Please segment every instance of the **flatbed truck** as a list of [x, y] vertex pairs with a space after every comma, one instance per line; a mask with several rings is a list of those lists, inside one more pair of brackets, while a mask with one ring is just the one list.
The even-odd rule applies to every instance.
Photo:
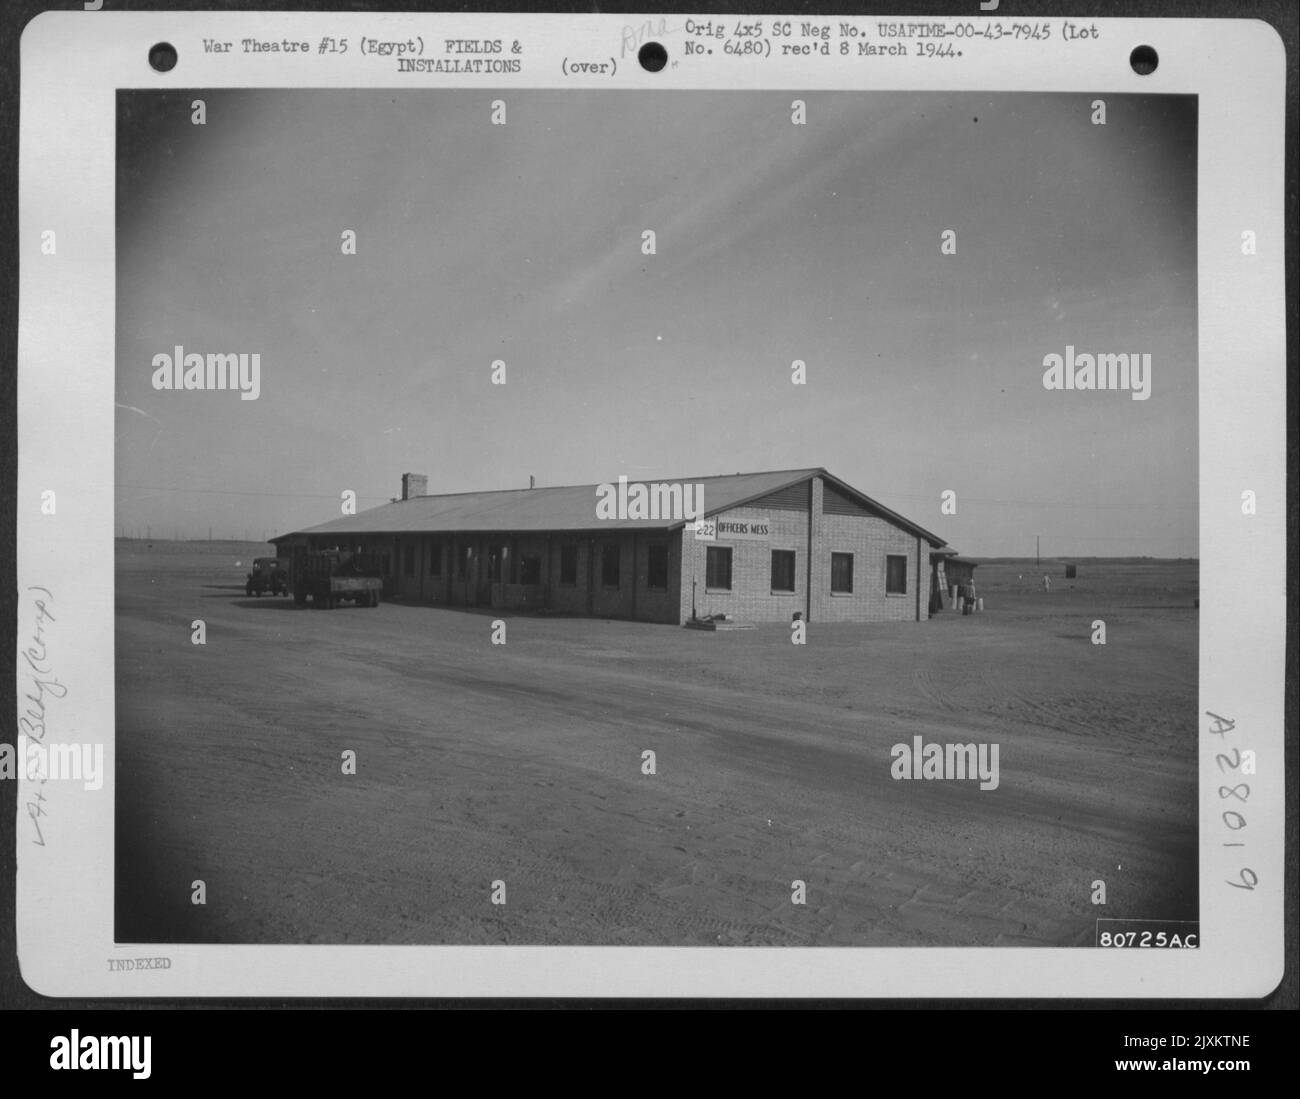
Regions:
[[339, 549], [313, 551], [297, 548], [292, 558], [291, 581], [294, 600], [299, 605], [305, 604], [310, 596], [314, 607], [332, 610], [342, 602], [350, 601], [359, 606], [378, 607], [382, 588], [382, 577], [377, 561], [371, 555]]

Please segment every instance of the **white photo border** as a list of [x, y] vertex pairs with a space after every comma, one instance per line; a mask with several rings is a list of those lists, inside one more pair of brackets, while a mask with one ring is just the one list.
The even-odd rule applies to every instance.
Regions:
[[[17, 560], [20, 713], [32, 679], [22, 666], [23, 641], [35, 635], [44, 591], [57, 617], [49, 646], [68, 695], [49, 707], [50, 739], [104, 742], [108, 776], [98, 792], [67, 783], [52, 794], [47, 844], [31, 841], [32, 782], [18, 779], [16, 935], [23, 978], [36, 992], [55, 997], [393, 997], [1242, 998], [1267, 996], [1283, 970], [1285, 553], [1284, 47], [1267, 23], [1234, 20], [1098, 19], [1099, 39], [1065, 43], [1059, 36], [1009, 55], [976, 45], [940, 66], [902, 65], [887, 58], [773, 57], [748, 67], [731, 59], [650, 73], [635, 64], [635, 45], [651, 39], [679, 49], [686, 15], [43, 12], [26, 27], [21, 42]], [[115, 154], [118, 89], [400, 87], [483, 89], [649, 89], [928, 90], [1191, 94], [1198, 96], [1199, 470], [1201, 589], [1199, 667], [1200, 947], [1195, 950], [865, 948], [147, 945], [114, 943], [114, 636]], [[201, 39], [506, 37], [528, 44], [522, 72], [497, 75], [402, 74], [363, 55], [204, 55]], [[1256, 751], [1249, 838], [1254, 889], [1232, 887], [1242, 865], [1224, 828], [1215, 755], [1223, 745], [1210, 712], [1232, 720], [1226, 743]], [[616, 75], [565, 75], [560, 66], [568, 55], [618, 60]], [[181, 62], [166, 74], [148, 66], [148, 49], [161, 40], [175, 45]], [[1129, 50], [1142, 43], [1159, 50], [1159, 69], [1141, 77], [1129, 66]], [[166, 955], [169, 967], [114, 971], [109, 960]], [[58, 257], [41, 254], [42, 231], [58, 229]], [[57, 491], [58, 515], [41, 513], [45, 490]], [[1241, 254], [1244, 230], [1256, 233], [1257, 255]], [[1242, 514], [1245, 490], [1255, 492], [1256, 514]], [[875, 23], [876, 15], [825, 19]]]

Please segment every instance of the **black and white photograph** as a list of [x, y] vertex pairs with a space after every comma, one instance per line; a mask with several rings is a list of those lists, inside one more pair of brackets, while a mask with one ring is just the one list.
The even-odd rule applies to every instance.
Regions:
[[[1294, 1005], [1295, 822], [1286, 770], [1295, 739], [1286, 380], [1290, 219], [1288, 49], [1261, 0], [1224, 20], [975, 3], [938, 13], [318, 11], [35, 9], [25, 0], [12, 47], [16, 178], [16, 728], [0, 745], [0, 824], [12, 822], [14, 955], [0, 971], [0, 1005], [51, 1009], [32, 1047], [43, 1072], [104, 1069], [169, 1080], [184, 1059], [164, 1020], [173, 1007], [452, 1008], [906, 1007], [881, 1047], [966, 1065], [993, 1037], [1035, 1048], [1008, 1010], [1065, 1039], [1081, 1071], [1249, 1071], [1260, 1051], [1239, 1007]], [[203, 1026], [204, 1058], [276, 1049], [285, 1035], [250, 1021], [237, 1044]], [[94, 1008], [151, 1007], [129, 1026]]]
[[852, 90], [502, 90], [475, 88], [121, 88], [116, 97], [113, 530], [114, 938], [117, 943], [754, 947], [1095, 947], [1134, 933], [1197, 947], [1200, 562], [1196, 95]]

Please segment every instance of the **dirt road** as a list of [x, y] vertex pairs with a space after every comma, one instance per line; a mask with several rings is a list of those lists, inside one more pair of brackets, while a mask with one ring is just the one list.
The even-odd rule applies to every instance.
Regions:
[[[117, 557], [117, 752], [118, 939], [122, 941], [750, 945], [1091, 945], [1096, 916], [1195, 920], [1196, 567], [1091, 578], [1046, 594], [1020, 583], [1013, 565], [982, 572], [987, 612], [910, 624], [810, 626], [807, 646], [793, 646], [784, 627], [712, 634], [641, 623], [538, 617], [508, 617], [506, 645], [491, 644], [492, 616], [409, 604], [315, 612], [282, 598], [246, 599], [238, 565], [266, 548], [185, 553], [122, 544]], [[913, 739], [999, 745], [999, 784], [891, 778], [891, 746]], [[1106, 909], [1090, 903], [1093, 880], [1106, 881]], [[1090, 623], [1106, 620], [1108, 644], [1091, 644]], [[205, 620], [206, 645], [191, 644], [191, 620]], [[193, 880], [206, 882], [206, 905], [190, 904]], [[792, 904], [793, 881], [806, 883], [806, 904]], [[356, 775], [343, 774], [343, 752], [356, 752]], [[656, 774], [642, 774], [644, 750], [654, 751]], [[493, 882], [504, 882], [506, 904], [492, 904]]]

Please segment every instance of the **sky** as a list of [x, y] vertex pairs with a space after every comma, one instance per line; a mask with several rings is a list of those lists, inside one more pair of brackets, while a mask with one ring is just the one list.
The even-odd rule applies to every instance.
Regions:
[[[430, 493], [635, 480], [820, 466], [973, 556], [1048, 555], [1197, 556], [1196, 107], [1193, 98], [1108, 95], [1106, 125], [1093, 125], [1090, 95], [807, 92], [807, 124], [791, 124], [791, 93], [417, 90], [119, 92], [116, 472], [118, 533], [261, 538], [336, 518], [345, 489], [365, 508], [399, 496], [402, 472], [427, 473]], [[154, 355], [185, 351], [261, 354], [261, 395], [153, 389]], [[1077, 352], [1151, 354], [1151, 395], [1045, 390], [1043, 358]], [[507, 125], [490, 124], [492, 99], [506, 99]], [[206, 124], [191, 123], [193, 99], [205, 100]], [[806, 363], [806, 385], [791, 384], [793, 360]], [[505, 361], [505, 385], [492, 385], [492, 361]], [[342, 254], [343, 231], [356, 232], [356, 255]], [[645, 229], [656, 232], [656, 254], [641, 253]], [[956, 232], [956, 254], [940, 251], [946, 229]], [[956, 494], [956, 515], [940, 511], [945, 490]]]

